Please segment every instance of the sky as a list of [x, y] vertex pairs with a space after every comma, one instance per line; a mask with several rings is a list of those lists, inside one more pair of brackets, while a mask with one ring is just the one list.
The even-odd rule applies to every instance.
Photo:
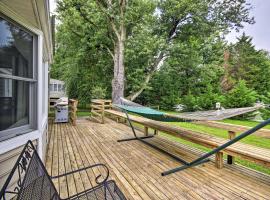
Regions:
[[[246, 24], [244, 24], [244, 28], [239, 31], [241, 32], [237, 32], [233, 31], [225, 37], [229, 43], [234, 43], [237, 41], [237, 37], [239, 37], [244, 31], [249, 37], [250, 35], [253, 39], [253, 45], [254, 43], [256, 49], [262, 49], [266, 50], [270, 52], [270, 0], [248, 0], [248, 1], [253, 7], [251, 11], [250, 12], [250, 16], [254, 16], [255, 17], [255, 21], [256, 23], [252, 25]], [[55, 10], [56, 6], [56, 1], [58, 0], [50, 0], [51, 13]]]
[[264, 49], [270, 52], [270, 0], [249, 0], [249, 1], [253, 7], [253, 8], [250, 13], [250, 16], [254, 16], [255, 18], [255, 24], [251, 25], [247, 24], [246, 23], [243, 29], [242, 28], [238, 34], [234, 31], [227, 35], [226, 39], [230, 42], [235, 43], [237, 39], [235, 38], [238, 36], [242, 35], [243, 32], [247, 33], [245, 34], [252, 37], [253, 39], [253, 45], [254, 43], [256, 49]]

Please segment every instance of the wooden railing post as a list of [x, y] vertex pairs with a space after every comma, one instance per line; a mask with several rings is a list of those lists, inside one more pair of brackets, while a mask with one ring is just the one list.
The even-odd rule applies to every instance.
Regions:
[[[228, 131], [228, 139], [232, 140], [233, 139], [236, 137], [236, 133], [233, 131]], [[230, 164], [234, 164], [234, 157], [230, 155], [227, 155], [227, 163]]]
[[78, 101], [73, 99], [70, 99], [69, 102], [69, 110], [70, 108], [69, 114], [70, 116], [69, 117], [71, 122], [73, 126], [76, 126], [77, 116], [77, 109]]
[[92, 99], [94, 100], [91, 100], [91, 118], [100, 123], [105, 123], [105, 109], [111, 109], [112, 107], [112, 105], [111, 100], [96, 99]]
[[215, 166], [219, 169], [221, 169], [223, 166], [223, 152], [219, 152], [215, 154]]
[[105, 106], [105, 102], [102, 102], [102, 111], [101, 112], [102, 114], [101, 119], [103, 125], [104, 123], [104, 112]]

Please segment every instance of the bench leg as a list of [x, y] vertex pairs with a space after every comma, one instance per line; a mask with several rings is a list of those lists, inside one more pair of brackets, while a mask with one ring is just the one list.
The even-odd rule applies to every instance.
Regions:
[[148, 136], [148, 127], [145, 126], [144, 129], [144, 135], [147, 136]]
[[[228, 131], [228, 138], [231, 140], [235, 138], [236, 137], [236, 133], [233, 131]], [[234, 164], [234, 160], [235, 160], [233, 156], [229, 155], [227, 155], [227, 163], [230, 164]]]
[[223, 168], [223, 152], [217, 152], [215, 155], [215, 166], [219, 169]]
[[229, 155], [227, 155], [227, 164], [231, 164], [229, 165], [234, 164], [235, 159], [234, 158], [233, 156]]

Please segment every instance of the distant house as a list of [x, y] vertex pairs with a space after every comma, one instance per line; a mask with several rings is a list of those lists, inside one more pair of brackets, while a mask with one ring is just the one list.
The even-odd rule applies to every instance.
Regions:
[[22, 147], [28, 140], [32, 140], [36, 146], [40, 157], [44, 160], [45, 158], [48, 135], [47, 131], [48, 123], [48, 69], [52, 59], [52, 42], [49, 11], [49, 0], [1, 0], [0, 3], [0, 103], [0, 189], [6, 179], [20, 152]]
[[51, 102], [53, 102], [58, 99], [62, 97], [65, 97], [66, 95], [65, 89], [65, 85], [64, 81], [54, 79], [50, 79], [49, 90], [49, 94]]

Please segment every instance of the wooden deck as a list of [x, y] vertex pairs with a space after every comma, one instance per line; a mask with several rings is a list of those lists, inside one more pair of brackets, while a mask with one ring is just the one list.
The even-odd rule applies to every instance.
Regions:
[[[47, 155], [46, 166], [50, 174], [54, 176], [63, 173], [96, 163], [105, 163], [110, 169], [110, 178], [115, 180], [128, 199], [192, 199], [270, 199], [270, 177], [241, 167], [233, 166], [226, 166], [222, 169], [217, 169], [212, 162], [170, 175], [163, 177], [159, 174], [163, 171], [179, 166], [179, 163], [167, 156], [138, 141], [133, 141], [117, 143], [117, 139], [129, 138], [132, 134], [130, 128], [125, 125], [106, 119], [105, 124], [100, 124], [83, 119], [78, 121], [77, 126], [73, 126], [69, 124], [50, 124], [49, 128], [50, 140]], [[94, 181], [90, 177], [97, 173], [94, 169], [88, 171], [54, 181], [55, 185], [63, 198], [91, 187]], [[197, 157], [193, 150], [179, 143], [173, 142], [161, 137], [157, 137], [151, 141], [161, 147], [165, 148], [189, 161]]]

